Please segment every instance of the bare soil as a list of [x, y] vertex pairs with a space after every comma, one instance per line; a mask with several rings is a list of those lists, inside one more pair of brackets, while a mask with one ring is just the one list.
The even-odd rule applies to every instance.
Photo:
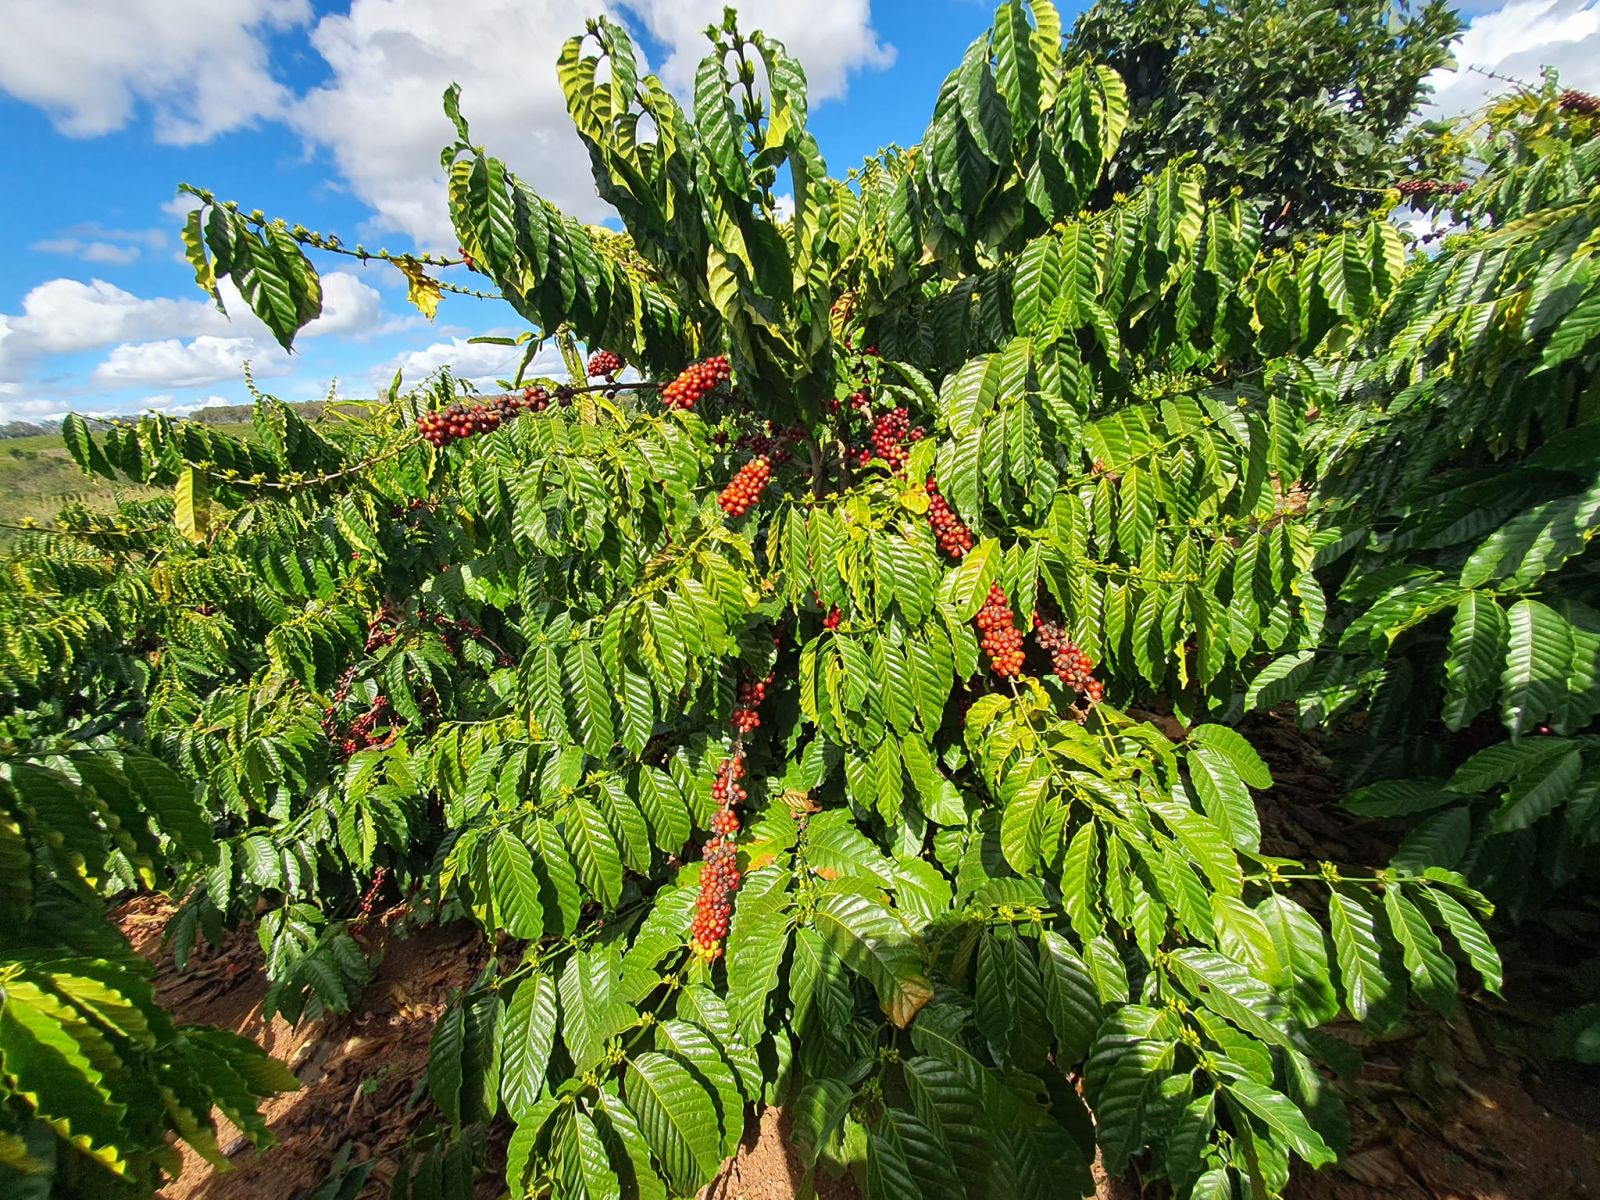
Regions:
[[[269, 1103], [265, 1115], [279, 1145], [259, 1155], [226, 1123], [219, 1140], [233, 1168], [220, 1172], [188, 1153], [182, 1175], [159, 1194], [167, 1200], [303, 1200], [323, 1182], [339, 1148], [349, 1142], [351, 1162], [379, 1159], [362, 1196], [386, 1196], [409, 1135], [423, 1115], [419, 1098], [433, 1023], [452, 994], [476, 978], [489, 951], [467, 925], [422, 929], [401, 940], [377, 932], [383, 960], [351, 1013], [292, 1027], [260, 1016], [265, 980], [254, 931], [241, 929], [214, 950], [200, 950], [180, 975], [160, 943], [171, 905], [160, 897], [140, 897], [121, 906], [115, 919], [137, 949], [158, 965], [158, 996], [180, 1021], [220, 1025], [252, 1038], [291, 1065], [304, 1087]], [[1524, 989], [1501, 1001], [1473, 995], [1453, 1023], [1421, 1022], [1378, 1045], [1361, 1045], [1367, 1062], [1351, 1089], [1352, 1152], [1340, 1166], [1318, 1173], [1297, 1173], [1287, 1193], [1292, 1200], [1555, 1200], [1600, 1197], [1600, 1072], [1543, 1061], [1530, 1051], [1542, 1026], [1560, 1009], [1561, 996]], [[1383, 835], [1351, 824], [1332, 807], [1338, 793], [1313, 745], [1286, 722], [1270, 717], [1251, 724], [1248, 734], [1271, 764], [1276, 786], [1262, 801], [1265, 852], [1348, 862], [1384, 861]], [[766, 1111], [701, 1200], [786, 1200], [808, 1194], [823, 1200], [859, 1200], [853, 1180], [806, 1172], [795, 1157], [783, 1112]], [[1097, 1172], [1099, 1200], [1124, 1200], [1161, 1193], [1132, 1179], [1108, 1180]], [[1360, 1029], [1335, 1030], [1360, 1045]]]
[[433, 1024], [452, 994], [474, 980], [487, 955], [481, 938], [465, 925], [424, 929], [382, 945], [382, 960], [356, 1007], [343, 1016], [289, 1025], [279, 1017], [264, 1021], [260, 1009], [266, 986], [260, 947], [251, 929], [236, 930], [215, 950], [195, 952], [187, 971], [178, 974], [160, 940], [172, 906], [160, 897], [140, 897], [122, 906], [114, 918], [138, 951], [158, 964], [157, 996], [179, 1021], [214, 1024], [251, 1038], [288, 1064], [302, 1082], [301, 1090], [272, 1099], [263, 1110], [278, 1145], [260, 1154], [225, 1121], [219, 1120], [219, 1142], [232, 1167], [220, 1172], [186, 1148], [182, 1174], [159, 1193], [166, 1200], [299, 1200], [321, 1185], [339, 1148], [349, 1142], [351, 1163], [378, 1158], [365, 1194], [386, 1196], [406, 1140], [423, 1113], [412, 1097], [424, 1075]]

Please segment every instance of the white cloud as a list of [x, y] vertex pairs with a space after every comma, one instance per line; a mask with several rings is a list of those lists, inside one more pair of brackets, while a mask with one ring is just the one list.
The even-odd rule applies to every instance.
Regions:
[[286, 374], [290, 368], [286, 358], [276, 346], [259, 344], [255, 338], [204, 335], [185, 342], [176, 338], [116, 346], [93, 373], [94, 382], [111, 389], [131, 386], [185, 388], [239, 378], [244, 364], [249, 361], [255, 374], [263, 376]]
[[[311, 0], [73, 0], [63, 7], [34, 0], [0, 0], [0, 88], [47, 111], [64, 133], [88, 137], [121, 128], [148, 107], [158, 140], [190, 145], [264, 117], [289, 120], [311, 150], [327, 152], [355, 195], [375, 210], [374, 233], [404, 233], [428, 249], [453, 248], [437, 154], [453, 134], [439, 104], [445, 86], [459, 80], [476, 138], [526, 172], [545, 196], [582, 219], [600, 220], [608, 211], [595, 195], [586, 154], [572, 129], [554, 67], [561, 46], [591, 15], [625, 12], [666, 50], [662, 77], [682, 95], [690, 91], [695, 65], [708, 47], [702, 30], [720, 18], [723, 0], [358, 0], [315, 21], [308, 38], [329, 69], [328, 81], [297, 100], [272, 76], [269, 47], [271, 35], [312, 23]], [[873, 28], [869, 0], [752, 0], [743, 7], [744, 26], [780, 36], [808, 71], [815, 100], [842, 96], [852, 71], [888, 66], [895, 56]], [[67, 250], [113, 262], [114, 250]], [[192, 202], [179, 198], [170, 210], [185, 212]]]
[[291, 96], [271, 75], [265, 34], [302, 25], [311, 19], [310, 0], [71, 0], [70, 4], [41, 3], [37, 0], [0, 0], [0, 89], [45, 110], [62, 133], [79, 137], [100, 135], [126, 126], [141, 103], [150, 108], [157, 140], [180, 145], [195, 144], [261, 117], [282, 113]]
[[[381, 295], [377, 290], [348, 272], [331, 272], [322, 276], [322, 314], [302, 330], [299, 336], [305, 338], [334, 335], [350, 337], [368, 334], [387, 324]], [[230, 300], [228, 305], [230, 313], [238, 311]]]
[[75, 238], [55, 238], [35, 242], [30, 248], [39, 252], [74, 256], [87, 262], [106, 263], [123, 265], [137, 261], [141, 252], [138, 246], [100, 241], [87, 241]]
[[[454, 137], [439, 101], [451, 81], [463, 84], [462, 109], [471, 122], [473, 137], [523, 172], [545, 197], [581, 219], [598, 220], [608, 212], [595, 195], [587, 154], [574, 133], [554, 67], [562, 43], [590, 17], [609, 8], [602, 0], [464, 0], [443, 7], [433, 0], [354, 0], [347, 14], [324, 16], [311, 33], [312, 44], [332, 69], [328, 83], [304, 96], [292, 119], [308, 143], [327, 152], [356, 195], [376, 210], [375, 229], [404, 233], [432, 250], [454, 248], [437, 151]], [[842, 95], [850, 71], [892, 63], [894, 50], [881, 44], [871, 24], [868, 0], [757, 0], [742, 6], [746, 29], [763, 28], [784, 39], [808, 71], [816, 99]], [[682, 93], [691, 87], [694, 65], [708, 48], [702, 30], [721, 16], [722, 0], [624, 0], [625, 7], [668, 51], [664, 78]]]
[[30, 248], [35, 251], [77, 257], [84, 261], [124, 265], [136, 261], [145, 250], [159, 251], [170, 243], [165, 231], [157, 229], [134, 230], [107, 228], [95, 223], [85, 223], [63, 231], [60, 235], [33, 243]]
[[557, 0], [467, 0], [444, 7], [430, 0], [354, 0], [347, 15], [324, 16], [311, 34], [312, 43], [331, 68], [330, 82], [304, 96], [293, 120], [308, 143], [326, 150], [355, 193], [376, 211], [378, 228], [402, 232], [429, 249], [454, 248], [437, 152], [454, 137], [440, 100], [449, 83], [459, 81], [475, 140], [498, 149], [521, 168], [531, 168], [541, 193], [574, 213], [594, 220], [606, 211], [594, 195], [585, 152], [571, 127], [554, 67], [562, 40], [604, 6], [588, 0], [574, 5]]
[[0, 342], [0, 361], [10, 362], [27, 355], [68, 353], [114, 343], [166, 335], [182, 336], [226, 330], [228, 321], [209, 304], [199, 300], [145, 299], [103, 280], [81, 281], [59, 277], [36, 286], [24, 296], [21, 314], [8, 317], [9, 336]]
[[[481, 388], [495, 386], [495, 380], [513, 377], [525, 351], [525, 346], [508, 346], [470, 342], [467, 338], [455, 337], [447, 341], [437, 342], [421, 350], [402, 353], [371, 369], [368, 379], [374, 388], [382, 389], [388, 386], [397, 370], [401, 371], [407, 384], [414, 385], [441, 368], [449, 367], [456, 378], [466, 380]], [[535, 358], [527, 373], [529, 377], [564, 375], [559, 348], [549, 343]], [[499, 330], [494, 332], [504, 334], [514, 331]]]
[[1458, 71], [1436, 70], [1427, 80], [1436, 89], [1422, 115], [1431, 119], [1473, 111], [1492, 93], [1503, 92], [1508, 86], [1503, 80], [1491, 78], [1484, 71], [1538, 85], [1543, 67], [1557, 67], [1564, 86], [1589, 91], [1600, 90], [1600, 0], [1513, 0], [1505, 6], [1474, 16], [1455, 48]]
[[0, 422], [23, 421], [46, 421], [61, 417], [65, 411], [59, 401], [36, 397], [21, 399], [10, 398], [20, 394], [20, 389], [8, 392], [4, 386], [0, 386]]
[[163, 211], [175, 217], [184, 218], [189, 212], [202, 206], [203, 202], [200, 198], [188, 192], [180, 192], [171, 199], [163, 202], [161, 206]]
[[[770, 0], [764, 3], [747, 3], [739, 7], [742, 30], [747, 34], [758, 29], [779, 39], [805, 68], [812, 102], [844, 96], [850, 73], [863, 68], [888, 68], [897, 56], [894, 47], [881, 43], [871, 21], [870, 0], [815, 0], [806, 4], [788, 0]], [[658, 41], [669, 47], [671, 52], [659, 70], [664, 83], [681, 95], [691, 93], [696, 70], [709, 46], [702, 33], [708, 25], [720, 23], [725, 0], [624, 0]]]
[[[159, 412], [174, 416], [183, 416], [212, 405], [228, 405], [236, 402], [217, 395], [179, 397], [169, 393], [145, 396], [135, 407], [136, 412]], [[108, 417], [126, 414], [110, 411], [85, 415]]]
[[[254, 315], [229, 280], [220, 287], [232, 321], [207, 301], [163, 298], [146, 299], [100, 279], [83, 282], [59, 277], [36, 287], [24, 296], [21, 315], [0, 315], [0, 379], [17, 380], [44, 356], [85, 351], [105, 346], [208, 338], [215, 341], [247, 341], [262, 348], [258, 357], [284, 356], [263, 324]], [[330, 335], [357, 337], [407, 323], [387, 320], [378, 291], [346, 271], [323, 275], [324, 314], [301, 331], [302, 339]]]

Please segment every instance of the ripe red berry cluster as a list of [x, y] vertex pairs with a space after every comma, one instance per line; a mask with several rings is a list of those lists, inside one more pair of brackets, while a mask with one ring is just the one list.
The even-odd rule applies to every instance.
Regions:
[[[767, 420], [764, 424], [764, 432], [741, 435], [735, 442], [736, 449], [746, 450], [769, 459], [774, 465], [782, 465], [792, 459], [792, 445], [806, 437], [804, 428], [799, 425], [784, 427]], [[720, 448], [726, 445], [726, 435], [720, 432], [712, 437]]]
[[903, 407], [897, 407], [889, 412], [880, 414], [875, 418], [869, 434], [870, 450], [864, 449], [858, 451], [858, 466], [864, 466], [874, 457], [884, 460], [893, 472], [898, 473], [902, 470], [907, 458], [905, 443], [907, 439], [914, 442], [920, 440], [924, 434], [923, 429], [911, 429], [908, 410]]
[[1600, 115], [1600, 98], [1580, 91], [1568, 89], [1560, 94], [1558, 104], [1562, 111], [1582, 116], [1591, 116]]
[[457, 402], [442, 410], [425, 414], [417, 420], [416, 426], [423, 439], [438, 448], [442, 448], [457, 440], [497, 429], [502, 422], [501, 414], [495, 409], [484, 404], [464, 405]]
[[739, 686], [738, 700], [732, 712], [731, 721], [735, 729], [741, 733], [751, 732], [760, 726], [758, 707], [765, 699], [767, 689], [774, 677], [771, 673], [763, 680], [744, 679]]
[[358, 917], [353, 923], [354, 930], [358, 932], [370, 922], [379, 895], [387, 881], [389, 873], [387, 867], [379, 866], [375, 871], [372, 879], [360, 903]]
[[340, 687], [334, 694], [335, 704], [324, 709], [321, 725], [326, 735], [337, 747], [342, 757], [347, 758], [364, 749], [385, 747], [392, 744], [398, 730], [391, 729], [387, 736], [380, 738], [375, 735], [378, 725], [390, 715], [390, 700], [385, 696], [377, 696], [369, 708], [346, 727], [342, 727], [337, 716], [337, 707], [348, 695], [348, 678], [342, 678]]
[[375, 650], [392, 643], [396, 640], [395, 615], [386, 603], [368, 625], [364, 651], [369, 654]]
[[521, 406], [528, 411], [537, 412], [543, 412], [548, 408], [550, 400], [549, 392], [542, 387], [534, 386], [528, 386], [522, 394]]
[[770, 461], [764, 456], [760, 456], [743, 465], [719, 496], [719, 505], [730, 517], [740, 517], [758, 502], [771, 476]]
[[715, 356], [689, 366], [661, 390], [662, 403], [668, 408], [692, 410], [700, 399], [720, 384], [728, 381], [731, 377], [731, 367], [725, 356]]
[[737, 781], [743, 776], [743, 760], [736, 751], [719, 769], [712, 790], [718, 807], [712, 821], [712, 836], [703, 847], [703, 865], [692, 925], [690, 944], [695, 955], [708, 962], [721, 956], [729, 925], [733, 895], [741, 881], [734, 841], [741, 826], [735, 808], [747, 795]]
[[[342, 704], [348, 698], [351, 686], [357, 672], [357, 667], [353, 664], [343, 672], [336, 682], [335, 691], [330, 695], [334, 705]], [[325, 715], [329, 710], [325, 710]]]
[[941, 549], [954, 558], [960, 558], [973, 548], [974, 542], [971, 532], [940, 493], [935, 476], [930, 473], [925, 482], [925, 489], [929, 498], [928, 519]]
[[410, 520], [428, 505], [425, 501], [419, 498], [414, 498], [404, 505], [395, 505], [390, 507], [388, 514], [391, 519], [402, 520]]
[[836, 604], [830, 607], [822, 622], [823, 628], [830, 631], [838, 628], [842, 619], [841, 611]]
[[1103, 698], [1103, 683], [1091, 675], [1095, 662], [1067, 637], [1065, 630], [1059, 622], [1044, 619], [1040, 613], [1034, 612], [1034, 636], [1039, 645], [1052, 655], [1054, 671], [1064, 684], [1072, 688], [1094, 704]]
[[[458, 653], [460, 642], [463, 637], [488, 642], [482, 627], [463, 618], [452, 619], [441, 613], [421, 610], [418, 615], [420, 621], [434, 626], [440, 630], [440, 637], [447, 650], [453, 655]], [[514, 665], [510, 656], [501, 653], [497, 663], [503, 667]]]
[[1022, 633], [1016, 628], [1006, 593], [997, 585], [993, 585], [974, 620], [981, 632], [980, 643], [989, 657], [991, 667], [997, 675], [1004, 677], [1019, 675], [1023, 664]]
[[590, 378], [602, 376], [608, 378], [612, 378], [623, 370], [624, 364], [619, 356], [609, 350], [598, 350], [591, 355], [586, 365], [586, 373]]
[[1395, 185], [1396, 190], [1404, 197], [1408, 199], [1416, 197], [1425, 199], [1435, 195], [1456, 195], [1467, 191], [1470, 185], [1465, 182], [1446, 182], [1429, 179], [1401, 181]]

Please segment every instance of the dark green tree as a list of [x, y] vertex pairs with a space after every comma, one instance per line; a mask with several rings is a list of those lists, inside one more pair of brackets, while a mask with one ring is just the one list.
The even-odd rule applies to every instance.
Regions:
[[1331, 5], [1312, 0], [1102, 0], [1080, 17], [1068, 41], [1069, 61], [1074, 52], [1115, 68], [1127, 85], [1131, 120], [1120, 151], [1102, 183], [1107, 192], [1132, 192], [1146, 175], [1189, 153], [1206, 167], [1208, 192], [1217, 197], [1237, 191], [1262, 206], [1265, 236], [1273, 242], [1306, 230], [1331, 229], [1380, 205], [1386, 183], [1407, 170], [1401, 135], [1427, 92], [1426, 75], [1452, 62], [1449, 45], [1461, 26], [1455, 12], [1440, 0], [1417, 7], [1386, 0]]

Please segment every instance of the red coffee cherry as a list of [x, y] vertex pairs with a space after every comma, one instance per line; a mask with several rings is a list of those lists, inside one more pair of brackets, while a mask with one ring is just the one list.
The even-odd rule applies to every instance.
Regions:
[[1393, 186], [1405, 198], [1410, 199], [1414, 197], [1425, 199], [1435, 195], [1454, 195], [1464, 193], [1471, 186], [1465, 182], [1446, 182], [1429, 179], [1399, 181]]
[[1103, 697], [1103, 683], [1091, 675], [1095, 662], [1066, 636], [1065, 630], [1059, 622], [1047, 620], [1039, 613], [1034, 612], [1034, 635], [1038, 644], [1052, 655], [1054, 671], [1064, 684], [1072, 688], [1092, 703], [1098, 703]]
[[935, 476], [931, 473], [924, 483], [929, 499], [928, 519], [941, 548], [952, 557], [959, 558], [972, 549], [974, 542], [970, 531], [939, 492]]
[[589, 378], [600, 377], [613, 378], [622, 370], [625, 365], [618, 355], [608, 350], [598, 350], [591, 355], [586, 365], [586, 373]]
[[731, 377], [731, 367], [725, 356], [714, 356], [688, 367], [662, 389], [661, 398], [665, 407], [692, 410], [701, 399], [721, 383], [729, 381]]
[[439, 449], [453, 442], [477, 433], [490, 432], [499, 427], [513, 413], [503, 404], [497, 400], [494, 405], [480, 404], [466, 405], [454, 404], [443, 410], [425, 414], [417, 420], [416, 427], [420, 436]]
[[974, 620], [980, 631], [980, 643], [989, 658], [992, 670], [999, 676], [1006, 677], [1020, 674], [1024, 659], [1021, 631], [1016, 628], [1007, 596], [998, 585], [993, 585]]
[[731, 717], [731, 723], [739, 733], [748, 733], [760, 727], [758, 707], [765, 699], [767, 690], [773, 679], [773, 675], [769, 674], [765, 679], [758, 681], [746, 679], [740, 683], [738, 700]]
[[867, 455], [863, 452], [862, 465], [873, 456], [884, 460], [893, 472], [898, 473], [903, 469], [907, 458], [904, 440], [911, 431], [908, 410], [902, 406], [877, 416], [869, 433], [872, 454]]
[[703, 864], [690, 937], [691, 948], [696, 956], [709, 962], [721, 956], [728, 929], [733, 895], [741, 881], [734, 842], [740, 827], [735, 807], [746, 798], [745, 790], [736, 783], [743, 775], [743, 760], [736, 752], [719, 767], [713, 786], [713, 795], [718, 807], [711, 824], [712, 836], [702, 848]]
[[1584, 92], [1569, 89], [1561, 93], [1558, 100], [1558, 105], [1562, 112], [1583, 116], [1591, 116], [1600, 115], [1600, 98]]
[[740, 517], [758, 502], [770, 479], [771, 473], [769, 460], [763, 455], [745, 464], [723, 490], [719, 498], [719, 506], [731, 517]]

